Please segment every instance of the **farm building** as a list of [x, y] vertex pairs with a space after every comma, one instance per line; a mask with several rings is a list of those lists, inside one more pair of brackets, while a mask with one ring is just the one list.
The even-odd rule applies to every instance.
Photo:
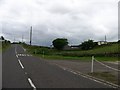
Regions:
[[107, 41], [98, 41], [98, 45], [102, 45], [107, 44]]

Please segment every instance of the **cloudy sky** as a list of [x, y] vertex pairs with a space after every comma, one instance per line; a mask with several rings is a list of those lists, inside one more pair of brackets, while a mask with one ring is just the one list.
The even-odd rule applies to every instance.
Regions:
[[7, 39], [8, 39], [12, 41], [21, 41], [23, 35], [23, 40], [28, 43], [29, 41], [30, 26], [33, 26], [33, 35], [32, 39], [33, 39], [32, 43], [38, 45], [44, 45], [48, 46], [51, 45], [52, 40], [56, 39], [57, 38], [66, 38], [69, 40], [69, 44], [71, 45], [76, 44], [74, 45], [79, 44], [84, 41], [90, 39], [92, 39], [96, 41], [104, 40], [105, 35], [107, 36], [107, 40], [110, 41], [117, 41], [118, 39], [118, 1], [120, 0], [0, 0], [0, 35], [2, 35]]

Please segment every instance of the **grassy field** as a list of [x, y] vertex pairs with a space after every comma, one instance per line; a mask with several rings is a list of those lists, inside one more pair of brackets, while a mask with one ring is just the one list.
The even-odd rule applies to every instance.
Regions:
[[91, 60], [91, 56], [93, 56], [94, 55], [97, 60], [104, 61], [118, 61], [118, 57], [117, 56], [119, 53], [118, 49], [118, 45], [117, 43], [115, 44], [111, 44], [103, 46], [98, 46], [91, 50], [70, 50], [64, 51], [65, 50], [61, 51], [60, 51], [53, 49], [51, 49], [47, 47], [33, 46], [23, 45], [26, 49], [27, 47], [27, 51], [32, 54], [46, 59], [50, 59], [57, 60], [55, 59], [59, 60], [57, 59], [62, 60], [84, 60], [88, 61], [86, 60]]

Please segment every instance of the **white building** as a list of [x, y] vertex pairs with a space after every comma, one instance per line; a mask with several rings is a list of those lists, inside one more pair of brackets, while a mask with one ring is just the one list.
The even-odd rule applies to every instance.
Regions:
[[98, 41], [98, 45], [108, 44], [107, 43], [106, 41]]

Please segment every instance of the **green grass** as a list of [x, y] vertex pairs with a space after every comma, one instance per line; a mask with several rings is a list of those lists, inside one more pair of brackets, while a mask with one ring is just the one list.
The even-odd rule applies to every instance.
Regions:
[[95, 76], [93, 77], [99, 78], [112, 83], [117, 84], [118, 84], [118, 80], [117, 76], [114, 75], [109, 72], [95, 72], [93, 73], [88, 73], [88, 75]]
[[2, 45], [1, 49], [2, 47], [1, 51], [3, 51], [3, 52], [12, 45], [10, 44], [2, 44]]
[[88, 61], [92, 58], [90, 57], [76, 57], [64, 56], [52, 55], [44, 55], [44, 56], [40, 54], [36, 54], [38, 55], [34, 55], [39, 57], [42, 58], [46, 59], [59, 60], [84, 60]]
[[96, 57], [94, 58], [100, 61], [119, 61], [118, 57]]
[[[117, 54], [119, 53], [118, 48], [118, 44], [112, 44], [110, 45], [98, 46], [91, 50], [68, 50], [66, 51], [62, 50], [64, 51], [59, 51], [54, 49], [50, 49], [45, 47], [35, 46], [23, 45], [25, 49], [26, 48], [28, 52], [34, 55], [36, 53], [37, 56], [42, 57], [43, 57], [42, 54], [43, 56], [43, 52], [44, 50], [44, 58], [46, 59], [50, 59], [57, 60], [55, 59], [60, 60], [91, 60], [91, 56], [94, 55], [97, 60], [104, 61], [118, 61], [118, 59]], [[108, 54], [108, 56], [105, 55]]]
[[[89, 61], [93, 59], [90, 57], [75, 57], [65, 56], [51, 55], [45, 55], [38, 54], [34, 55], [37, 56], [41, 58], [52, 60], [76, 60], [85, 61]], [[96, 57], [94, 58], [100, 61], [118, 61], [118, 58], [116, 57]]]
[[110, 56], [114, 54], [119, 53], [118, 48], [118, 44], [113, 44], [109, 45], [103, 46], [98, 46], [95, 48], [91, 50], [84, 50], [70, 51], [62, 51], [61, 54], [65, 56], [89, 56], [93, 55], [98, 56], [102, 56], [109, 55]]
[[2, 52], [2, 46], [0, 42], [0, 52]]

